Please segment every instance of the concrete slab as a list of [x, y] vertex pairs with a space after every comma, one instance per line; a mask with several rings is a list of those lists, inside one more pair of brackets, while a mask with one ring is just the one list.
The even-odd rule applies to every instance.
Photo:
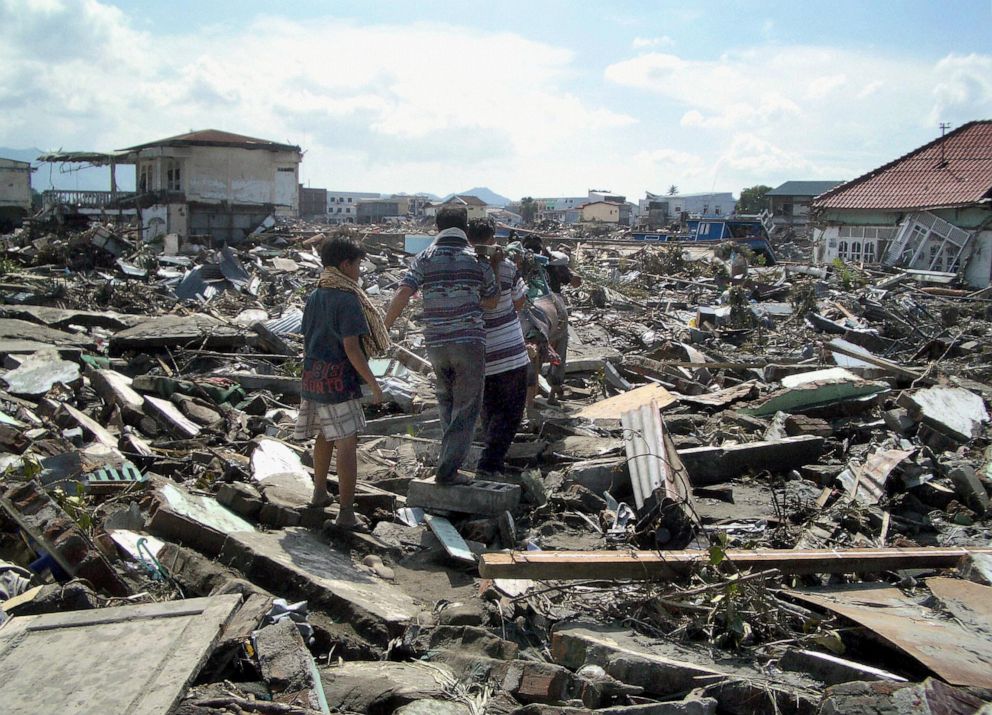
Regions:
[[976, 435], [983, 422], [988, 422], [990, 418], [981, 396], [963, 388], [936, 386], [912, 393], [904, 393], [899, 400], [900, 405], [910, 410], [916, 418], [945, 435], [963, 443], [971, 441]]
[[2, 378], [7, 385], [8, 391], [15, 395], [32, 396], [45, 395], [55, 384], [72, 385], [80, 380], [80, 370], [78, 364], [62, 359], [57, 351], [53, 348], [41, 351], [25, 356], [18, 367], [4, 374]]
[[289, 528], [279, 532], [241, 532], [229, 534], [220, 556], [221, 561], [241, 570], [247, 578], [281, 595], [306, 598], [316, 604], [334, 607], [343, 619], [351, 615], [357, 620], [370, 619], [390, 631], [397, 630], [414, 618], [420, 609], [413, 599], [396, 587], [355, 566], [349, 556], [334, 549], [303, 528]]
[[245, 344], [245, 336], [239, 329], [210, 316], [202, 314], [194, 314], [189, 316], [167, 315], [148, 319], [134, 327], [117, 332], [111, 337], [110, 344], [111, 351], [117, 353], [126, 350], [143, 350], [167, 347], [193, 347], [203, 349], [220, 350], [239, 347]]
[[199, 435], [200, 427], [183, 415], [172, 402], [149, 395], [144, 395], [144, 408], [147, 414], [151, 415], [171, 433], [182, 439], [192, 439]]
[[521, 494], [520, 485], [476, 480], [469, 485], [438, 486], [432, 478], [427, 480], [414, 480], [410, 483], [407, 498], [407, 506], [480, 515], [497, 515], [507, 511], [514, 511], [519, 505]]
[[160, 505], [149, 522], [149, 530], [157, 535], [192, 546], [207, 554], [216, 555], [220, 552], [229, 532], [254, 532], [253, 525], [227, 509], [211, 497], [191, 494], [172, 484], [164, 484], [158, 491]]
[[0, 632], [0, 700], [7, 715], [33, 715], [41, 711], [73, 715], [104, 715], [108, 713], [127, 713], [131, 715], [159, 715], [173, 710], [209, 655], [220, 630], [240, 603], [240, 595], [225, 596], [13, 618]]

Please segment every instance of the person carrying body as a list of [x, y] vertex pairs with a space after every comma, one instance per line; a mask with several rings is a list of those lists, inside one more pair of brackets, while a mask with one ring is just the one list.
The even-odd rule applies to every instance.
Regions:
[[365, 529], [354, 511], [354, 497], [357, 480], [357, 434], [367, 425], [360, 402], [362, 381], [370, 388], [373, 404], [382, 402], [382, 392], [369, 366], [367, 356], [385, 354], [390, 344], [381, 315], [358, 284], [361, 262], [366, 254], [362, 248], [347, 239], [328, 237], [320, 245], [320, 255], [324, 269], [316, 286], [307, 299], [302, 322], [305, 350], [301, 390], [301, 406], [293, 437], [301, 441], [316, 437], [313, 449], [314, 487], [312, 502], [313, 506], [325, 506], [331, 501], [327, 489], [327, 477], [333, 452], [337, 449], [336, 468], [339, 484], [340, 511], [335, 524], [343, 528], [359, 530]]
[[415, 257], [387, 309], [385, 324], [388, 330], [402, 313], [415, 292], [421, 291], [423, 309], [419, 319], [423, 326], [428, 357], [434, 369], [439, 413], [442, 430], [441, 448], [436, 473], [436, 483], [440, 485], [465, 484], [471, 479], [458, 471], [468, 454], [482, 403], [486, 337], [483, 310], [497, 307], [499, 291], [490, 262], [479, 259], [467, 240], [467, 211], [460, 207], [444, 207], [437, 213], [436, 222], [439, 233], [431, 245]]

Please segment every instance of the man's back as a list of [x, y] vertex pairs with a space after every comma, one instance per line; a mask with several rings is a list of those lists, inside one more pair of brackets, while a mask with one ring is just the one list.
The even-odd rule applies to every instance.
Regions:
[[462, 230], [451, 228], [440, 232], [434, 242], [414, 259], [401, 285], [421, 291], [423, 310], [419, 317], [424, 327], [425, 341], [429, 347], [450, 343], [485, 341], [485, 329], [480, 299], [497, 295], [498, 289], [491, 267], [477, 259]]

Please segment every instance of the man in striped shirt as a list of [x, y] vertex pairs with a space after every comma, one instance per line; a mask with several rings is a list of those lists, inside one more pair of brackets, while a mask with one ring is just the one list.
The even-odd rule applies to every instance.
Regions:
[[499, 292], [492, 266], [479, 259], [467, 240], [467, 211], [463, 208], [447, 207], [437, 212], [436, 223], [439, 233], [431, 245], [413, 259], [392, 300], [384, 320], [387, 331], [403, 311], [414, 293], [421, 290], [423, 309], [419, 319], [423, 326], [428, 355], [436, 376], [436, 390], [442, 433], [441, 447], [436, 474], [436, 483], [443, 485], [466, 483], [471, 480], [458, 471], [468, 454], [481, 407], [484, 376], [481, 367], [485, 361], [486, 333], [482, 310], [497, 306]]
[[[527, 379], [529, 359], [517, 310], [527, 301], [526, 288], [514, 263], [504, 257], [496, 267], [500, 292], [497, 307], [483, 311], [486, 335], [485, 380], [482, 414], [482, 425], [485, 438], [485, 447], [476, 471], [480, 475], [503, 472], [505, 456], [522, 420], [527, 391]], [[495, 227], [491, 219], [476, 219], [469, 224], [468, 241], [474, 246], [495, 245]]]

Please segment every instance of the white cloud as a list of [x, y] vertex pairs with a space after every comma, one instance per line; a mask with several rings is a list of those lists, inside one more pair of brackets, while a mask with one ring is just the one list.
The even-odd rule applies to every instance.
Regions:
[[[215, 128], [301, 144], [307, 151], [301, 174], [317, 186], [378, 190], [451, 190], [484, 183], [498, 188], [501, 181], [551, 183], [556, 156], [570, 151], [596, 133], [631, 126], [637, 121], [621, 110], [593, 103], [565, 89], [576, 73], [572, 51], [510, 33], [495, 33], [437, 23], [368, 26], [333, 18], [296, 22], [279, 17], [259, 17], [247, 23], [198, 28], [179, 36], [140, 31], [120, 9], [95, 2], [0, 0], [0, 145], [106, 149], [119, 148], [198, 128]], [[591, 141], [586, 148], [590, 162], [604, 159]]]
[[643, 37], [635, 37], [631, 44], [634, 49], [642, 49], [650, 47], [671, 47], [675, 45], [675, 41], [667, 35], [647, 38]]
[[681, 145], [697, 148], [719, 178], [743, 185], [807, 178], [852, 178], [937, 136], [937, 121], [961, 122], [987, 116], [992, 105], [992, 55], [950, 55], [936, 62], [845, 48], [767, 45], [734, 50], [712, 59], [688, 59], [671, 52], [648, 52], [614, 63], [604, 70], [606, 80], [642, 93], [678, 112]]

